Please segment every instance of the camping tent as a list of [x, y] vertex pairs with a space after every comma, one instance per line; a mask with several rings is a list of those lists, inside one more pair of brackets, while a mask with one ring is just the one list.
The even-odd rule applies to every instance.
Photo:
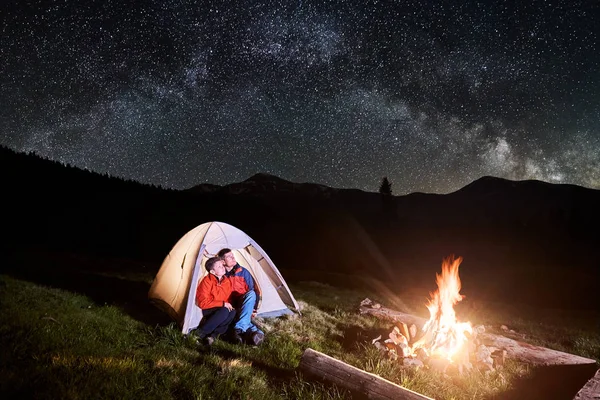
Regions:
[[182, 333], [187, 334], [198, 325], [202, 317], [202, 311], [195, 303], [197, 284], [207, 273], [204, 267], [206, 260], [223, 248], [230, 248], [239, 264], [247, 268], [252, 275], [262, 294], [262, 301], [257, 311], [259, 316], [272, 317], [292, 313], [291, 309], [300, 310], [297, 303], [283, 278], [270, 258], [256, 242], [241, 230], [222, 222], [209, 222], [198, 226], [187, 233], [176, 243], [163, 262], [148, 294], [150, 301], [167, 313], [182, 326]]

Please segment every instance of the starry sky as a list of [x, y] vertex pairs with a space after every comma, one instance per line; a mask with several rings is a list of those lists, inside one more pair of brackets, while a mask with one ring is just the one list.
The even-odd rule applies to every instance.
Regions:
[[225, 184], [242, 181], [260, 171], [296, 182], [313, 182], [335, 187], [377, 191], [383, 176], [388, 176], [397, 195], [413, 192], [449, 193], [485, 175], [518, 180], [532, 179], [600, 188], [600, 3], [592, 0], [501, 1], [355, 0], [283, 1], [91, 0], [27, 1], [11, 0], [0, 5], [0, 145], [102, 173], [176, 189], [188, 188], [201, 183]]

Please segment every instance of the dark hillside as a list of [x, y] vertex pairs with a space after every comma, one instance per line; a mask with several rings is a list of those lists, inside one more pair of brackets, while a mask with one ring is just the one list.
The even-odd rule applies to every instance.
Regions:
[[347, 189], [337, 189], [310, 183], [294, 183], [266, 174], [258, 174], [242, 182], [224, 186], [202, 185], [183, 191], [174, 191], [85, 171], [41, 158], [33, 154], [19, 154], [4, 148], [0, 150], [0, 181], [5, 189], [3, 244], [10, 251], [58, 251], [139, 260], [157, 269], [171, 247], [185, 232], [206, 221], [215, 220], [230, 223], [245, 231], [266, 249], [280, 269], [299, 279], [312, 278], [340, 283], [340, 274], [351, 277], [346, 282], [357, 282], [356, 276], [376, 277], [397, 292], [418, 288], [432, 291], [442, 258], [452, 254], [465, 257], [460, 271], [465, 293], [485, 298], [544, 304], [559, 307], [598, 307], [600, 298], [594, 286], [600, 273], [600, 267], [596, 252], [600, 245], [600, 236], [594, 232], [600, 224], [600, 191], [569, 185], [556, 185], [535, 181], [510, 181], [498, 178], [484, 177], [451, 194], [439, 195], [418, 193], [384, 198], [380, 194]]

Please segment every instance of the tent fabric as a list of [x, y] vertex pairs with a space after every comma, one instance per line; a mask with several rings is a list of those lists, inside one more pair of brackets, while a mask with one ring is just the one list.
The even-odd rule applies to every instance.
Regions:
[[173, 247], [163, 262], [148, 294], [150, 301], [171, 316], [182, 328], [183, 333], [187, 334], [198, 325], [202, 317], [202, 310], [194, 303], [198, 282], [207, 274], [204, 265], [208, 258], [214, 256], [223, 248], [230, 248], [239, 264], [248, 269], [262, 293], [262, 301], [257, 311], [259, 316], [269, 317], [292, 313], [291, 309], [299, 312], [299, 307], [281, 274], [263, 249], [244, 232], [228, 224], [220, 222], [207, 222], [187, 232]]

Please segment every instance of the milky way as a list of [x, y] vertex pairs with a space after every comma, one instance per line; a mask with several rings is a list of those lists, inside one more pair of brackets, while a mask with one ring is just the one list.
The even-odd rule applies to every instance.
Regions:
[[223, 184], [241, 181], [260, 171], [298, 182], [315, 182], [332, 186], [376, 191], [383, 176], [389, 176], [395, 195], [418, 191], [449, 193], [486, 174], [511, 179], [535, 179], [600, 188], [600, 88], [599, 3], [592, 1], [537, 1], [513, 2], [483, 1], [201, 1], [67, 1], [5, 2], [0, 9], [2, 24], [0, 91], [0, 144], [98, 172], [173, 188], [185, 188], [206, 182]]

